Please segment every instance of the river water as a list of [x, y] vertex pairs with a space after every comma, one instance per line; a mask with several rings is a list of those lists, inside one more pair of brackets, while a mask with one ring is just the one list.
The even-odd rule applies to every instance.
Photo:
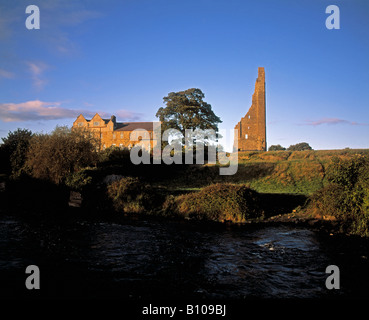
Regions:
[[[164, 299], [168, 298], [181, 299], [191, 298], [232, 299], [263, 298], [317, 298], [368, 297], [366, 292], [369, 284], [368, 242], [354, 241], [327, 235], [321, 235], [306, 228], [285, 225], [267, 226], [262, 224], [239, 226], [167, 221], [139, 221], [107, 222], [80, 218], [40, 221], [12, 216], [2, 215], [0, 219], [0, 297], [31, 298], [87, 298]], [[25, 268], [31, 264], [40, 267], [40, 290], [27, 290], [25, 286]], [[328, 290], [324, 284], [328, 276], [325, 272], [327, 266], [332, 264], [340, 267], [340, 290]]]

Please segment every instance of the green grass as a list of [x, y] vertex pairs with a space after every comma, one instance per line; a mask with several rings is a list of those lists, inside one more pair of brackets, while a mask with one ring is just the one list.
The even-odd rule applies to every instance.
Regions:
[[245, 152], [239, 153], [239, 159], [238, 170], [236, 174], [231, 176], [219, 176], [219, 165], [193, 166], [182, 172], [177, 172], [175, 178], [164, 181], [156, 180], [172, 190], [195, 191], [212, 183], [223, 182], [242, 184], [246, 184], [258, 192], [267, 193], [295, 194], [308, 195], [312, 194], [327, 184], [325, 175], [325, 171], [332, 158], [337, 156], [343, 159], [348, 159], [353, 157], [358, 154], [365, 155], [369, 155], [369, 149], [344, 149], [342, 150], [324, 150], [292, 151], [254, 152]]

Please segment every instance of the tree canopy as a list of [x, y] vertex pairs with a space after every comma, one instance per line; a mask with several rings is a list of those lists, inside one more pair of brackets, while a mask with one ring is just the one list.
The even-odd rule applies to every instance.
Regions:
[[31, 140], [30, 143], [25, 164], [26, 170], [28, 170], [33, 177], [41, 179], [49, 180], [57, 184], [61, 182], [70, 174], [86, 166], [93, 164], [97, 159], [97, 143], [95, 138], [88, 132], [81, 130], [72, 130], [67, 127], [58, 127], [50, 134], [35, 134]]
[[276, 145], [271, 145], [268, 149], [268, 151], [279, 151], [286, 150], [286, 148], [281, 146], [280, 144]]
[[290, 145], [287, 150], [292, 151], [298, 151], [309, 150], [313, 150], [311, 146], [308, 143], [304, 142], [300, 142], [302, 143], [298, 143], [294, 145]]
[[26, 129], [22, 129], [18, 128], [17, 130], [12, 132], [10, 131], [6, 137], [2, 138], [3, 143], [0, 147], [1, 169], [3, 172], [10, 173], [15, 176], [19, 174], [21, 169], [23, 166], [26, 158], [26, 154], [29, 146], [29, 143], [33, 135], [31, 131]]
[[212, 109], [211, 105], [203, 100], [205, 96], [201, 90], [196, 88], [192, 88], [184, 91], [174, 92], [169, 93], [168, 96], [164, 97], [163, 100], [167, 107], [160, 107], [156, 114], [161, 122], [162, 132], [168, 129], [178, 129], [185, 137], [185, 129], [191, 129], [195, 130], [199, 129], [203, 130], [212, 129], [216, 132], [218, 131], [218, 124], [222, 122], [218, 116], [216, 116]]

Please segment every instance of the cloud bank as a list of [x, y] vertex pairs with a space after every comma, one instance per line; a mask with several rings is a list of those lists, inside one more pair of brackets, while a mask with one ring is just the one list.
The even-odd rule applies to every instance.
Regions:
[[[47, 120], [53, 120], [69, 118], [76, 118], [79, 114], [83, 114], [87, 118], [93, 117], [96, 113], [96, 111], [87, 111], [82, 109], [71, 109], [62, 107], [62, 102], [46, 102], [38, 100], [31, 101], [27, 101], [22, 103], [0, 103], [0, 119], [4, 122], [32, 121]], [[136, 121], [142, 118], [143, 114], [122, 109], [115, 112], [118, 121]], [[110, 118], [111, 114], [102, 111], [97, 111], [102, 117]]]
[[316, 126], [324, 124], [333, 125], [342, 124], [355, 125], [361, 125], [365, 126], [369, 125], [369, 124], [365, 123], [358, 123], [358, 122], [341, 119], [335, 118], [322, 118], [324, 119], [314, 120], [304, 120], [306, 121], [302, 124], [300, 125], [307, 125]]

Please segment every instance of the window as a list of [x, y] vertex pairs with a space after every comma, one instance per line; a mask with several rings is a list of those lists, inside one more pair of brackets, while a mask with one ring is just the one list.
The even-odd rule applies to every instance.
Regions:
[[81, 127], [85, 124], [83, 122], [79, 122], [78, 125], [80, 127]]
[[248, 134], [246, 134], [245, 137], [245, 139], [248, 139]]
[[116, 134], [114, 132], [113, 137], [114, 140], [116, 138]]
[[122, 131], [120, 134], [120, 138], [123, 139], [124, 135]]
[[121, 144], [123, 143], [119, 144], [119, 146], [122, 150], [123, 148], [123, 144]]
[[100, 124], [100, 122], [96, 121], [95, 123], [94, 121], [94, 126], [99, 126]]
[[250, 120], [250, 115], [248, 117]]

